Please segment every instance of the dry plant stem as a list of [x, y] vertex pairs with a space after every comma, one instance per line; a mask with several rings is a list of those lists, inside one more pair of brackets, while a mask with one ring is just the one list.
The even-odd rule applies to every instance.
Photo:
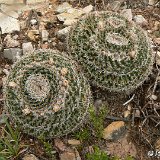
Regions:
[[134, 98], [135, 96], [135, 94], [133, 94], [131, 98], [126, 102], [123, 104], [124, 106], [131, 102]]

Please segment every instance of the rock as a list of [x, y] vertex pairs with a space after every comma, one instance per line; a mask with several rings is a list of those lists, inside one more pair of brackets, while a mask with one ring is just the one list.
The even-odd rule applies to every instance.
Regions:
[[121, 5], [123, 2], [124, 1], [114, 1], [109, 4], [109, 8], [114, 11], [118, 11], [119, 10]]
[[125, 124], [123, 121], [115, 121], [117, 122], [113, 122], [106, 127], [103, 132], [103, 138], [107, 140], [113, 140], [117, 139], [123, 135], [125, 131], [125, 127], [126, 129]]
[[42, 30], [42, 39], [43, 43], [44, 41], [48, 41], [49, 33], [47, 30]]
[[154, 42], [159, 45], [160, 45], [160, 38], [154, 38]]
[[[8, 116], [2, 113], [0, 116], [0, 124], [5, 124], [8, 117], [6, 117]], [[1, 83], [0, 81], [0, 85], [1, 87]], [[3, 82], [2, 83], [3, 85]]]
[[57, 13], [61, 13], [65, 12], [69, 9], [73, 7], [67, 2], [64, 2], [64, 3], [58, 6], [56, 10]]
[[[15, 2], [15, 0], [0, 0], [0, 3], [10, 4], [14, 4]], [[18, 0], [18, 3], [24, 3], [24, 0]]]
[[69, 141], [68, 139], [68, 144], [72, 145], [76, 145], [74, 146], [79, 145], [82, 143], [78, 140], [74, 139], [70, 139]]
[[130, 115], [131, 114], [129, 110], [128, 110], [124, 112], [124, 118], [128, 118]]
[[64, 152], [61, 154], [60, 155], [60, 160], [81, 160], [81, 158], [78, 151], [75, 149], [76, 150], [72, 150]]
[[146, 26], [148, 23], [146, 19], [141, 15], [137, 15], [134, 17], [134, 21], [139, 25], [142, 26]]
[[132, 10], [130, 9], [123, 9], [121, 12], [122, 17], [123, 16], [130, 21], [132, 21], [133, 15], [132, 14]]
[[61, 154], [60, 155], [60, 160], [76, 160], [75, 153], [73, 152], [65, 152]]
[[23, 54], [32, 53], [34, 50], [33, 46], [31, 42], [26, 42], [28, 43], [23, 43], [22, 46]]
[[68, 12], [62, 13], [57, 15], [58, 20], [63, 22], [67, 20], [70, 20], [77, 19], [83, 14], [84, 14], [83, 10], [72, 8], [71, 8], [66, 11]]
[[135, 145], [131, 142], [128, 141], [128, 139], [127, 135], [128, 137], [127, 133], [124, 137], [115, 142], [107, 143], [107, 149], [106, 149], [108, 154], [112, 155], [110, 156], [115, 156], [120, 158], [121, 159], [127, 159], [125, 158], [129, 156], [127, 155], [133, 156], [131, 157], [136, 158], [137, 154], [137, 151]]
[[130, 104], [128, 104], [127, 109], [129, 111], [133, 110], [132, 109], [132, 105]]
[[135, 112], [135, 116], [134, 114], [135, 118], [140, 118], [140, 114], [141, 114], [139, 109], [136, 109]]
[[156, 31], [158, 31], [160, 28], [160, 21], [155, 21], [153, 30]]
[[31, 154], [28, 154], [24, 156], [22, 160], [39, 160], [35, 155]]
[[44, 42], [46, 43], [41, 44], [41, 48], [44, 49], [48, 49], [49, 47], [49, 46], [48, 42]]
[[94, 103], [94, 105], [96, 108], [100, 108], [102, 106], [103, 102], [101, 99], [96, 99]]
[[4, 14], [0, 13], [0, 18], [1, 16], [0, 21], [0, 27], [2, 31], [2, 34], [7, 33], [12, 33], [14, 31], [20, 31], [20, 26], [19, 21], [15, 18], [8, 16]]
[[155, 95], [151, 95], [151, 99], [156, 100], [157, 100], [158, 97]]
[[39, 30], [29, 30], [27, 34], [28, 38], [33, 41], [37, 41], [39, 38]]
[[160, 151], [160, 136], [156, 141], [155, 145], [155, 149]]
[[33, 4], [38, 3], [47, 2], [47, 0], [26, 0], [26, 4]]
[[69, 19], [65, 20], [63, 24], [66, 26], [70, 26], [77, 22], [77, 20], [75, 19]]
[[69, 26], [70, 27], [66, 27], [62, 29], [57, 32], [57, 36], [60, 38], [66, 36], [67, 36], [68, 32], [69, 32], [71, 27]]
[[20, 45], [19, 41], [18, 41], [14, 39], [13, 40], [10, 34], [8, 34], [4, 39], [4, 41], [6, 45], [7, 48], [11, 48], [20, 46]]
[[154, 0], [149, 0], [148, 4], [150, 5], [154, 5], [156, 1]]
[[83, 12], [87, 13], [86, 14], [90, 13], [93, 9], [93, 6], [91, 5], [86, 6], [84, 9], [83, 7]]
[[35, 19], [31, 19], [31, 22], [30, 20], [31, 25], [36, 25], [37, 24], [37, 20]]
[[9, 75], [9, 70], [7, 69], [3, 69], [3, 73], [5, 73], [5, 75]]
[[2, 75], [3, 74], [3, 70], [0, 66], [0, 75]]
[[54, 141], [55, 147], [56, 147], [61, 151], [65, 151], [66, 150], [66, 146], [65, 145], [61, 140], [57, 138], [58, 139], [54, 139]]
[[22, 49], [18, 48], [10, 48], [8, 49], [4, 49], [3, 54], [4, 57], [13, 61], [14, 62], [18, 59], [19, 59], [22, 54]]
[[159, 67], [160, 65], [160, 51], [157, 51], [156, 58], [156, 63]]

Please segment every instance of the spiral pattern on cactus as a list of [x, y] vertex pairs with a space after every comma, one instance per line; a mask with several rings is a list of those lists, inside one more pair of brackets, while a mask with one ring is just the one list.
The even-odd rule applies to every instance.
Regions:
[[110, 91], [120, 92], [121, 91], [128, 92], [132, 91], [145, 81], [151, 71], [153, 63], [153, 56], [150, 45], [149, 39], [144, 31], [138, 26], [132, 22], [129, 21], [122, 16], [117, 13], [109, 12], [94, 12], [90, 14], [81, 18], [71, 29], [68, 36], [67, 41], [68, 48], [69, 52], [81, 65], [87, 77], [93, 85], [97, 86]]
[[68, 134], [80, 126], [80, 125], [86, 117], [88, 108], [90, 104], [90, 100], [91, 96], [90, 92], [90, 88], [86, 80], [74, 61], [62, 54], [57, 51], [45, 51], [41, 50], [23, 57], [22, 59], [15, 64], [8, 77], [4, 88], [5, 104], [6, 109], [9, 113], [14, 123], [21, 128], [24, 132], [36, 137], [45, 136], [46, 138], [57, 137]]

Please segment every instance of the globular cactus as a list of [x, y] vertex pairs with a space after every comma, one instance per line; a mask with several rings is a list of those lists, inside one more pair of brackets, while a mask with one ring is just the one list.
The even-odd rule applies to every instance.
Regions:
[[117, 13], [109, 12], [95, 12], [83, 17], [72, 27], [70, 31], [67, 39], [67, 43], [69, 52], [81, 65], [87, 77], [93, 85], [115, 92], [131, 92], [141, 84], [147, 78], [151, 71], [153, 63], [153, 56], [149, 39], [144, 31], [138, 26], [132, 22], [129, 21], [122, 16]]
[[46, 138], [59, 137], [67, 134], [79, 127], [86, 117], [88, 108], [90, 104], [91, 96], [90, 92], [90, 88], [86, 80], [75, 63], [69, 58], [62, 54], [57, 51], [44, 51], [40, 50], [26, 56], [24, 56], [20, 61], [16, 62], [7, 79], [4, 89], [5, 107], [11, 118], [14, 123], [18, 126], [26, 133], [36, 137], [43, 136]]

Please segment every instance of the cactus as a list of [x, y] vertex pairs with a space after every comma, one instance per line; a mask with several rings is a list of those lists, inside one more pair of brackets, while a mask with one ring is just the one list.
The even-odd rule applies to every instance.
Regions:
[[92, 85], [103, 88], [103, 89], [115, 92], [129, 92], [129, 93], [143, 83], [151, 72], [152, 67], [153, 63], [153, 56], [150, 45], [149, 39], [144, 31], [138, 26], [117, 13], [111, 12], [94, 12], [81, 18], [71, 29], [68, 35], [67, 40], [68, 51], [74, 58], [82, 67], [86, 76], [90, 81]]
[[58, 51], [49, 51], [39, 50], [34, 53], [27, 55], [23, 57], [17, 62], [16, 62], [7, 78], [4, 89], [5, 105], [5, 109], [10, 115], [11, 119], [14, 123], [16, 127], [20, 127], [20, 129], [26, 133], [36, 137], [40, 137], [42, 136], [46, 138], [59, 137], [67, 134], [73, 131], [79, 127], [85, 119], [87, 115], [87, 111], [90, 104], [91, 96], [90, 92], [90, 88], [86, 80], [73, 60], [72, 60], [62, 53], [61, 55]]

